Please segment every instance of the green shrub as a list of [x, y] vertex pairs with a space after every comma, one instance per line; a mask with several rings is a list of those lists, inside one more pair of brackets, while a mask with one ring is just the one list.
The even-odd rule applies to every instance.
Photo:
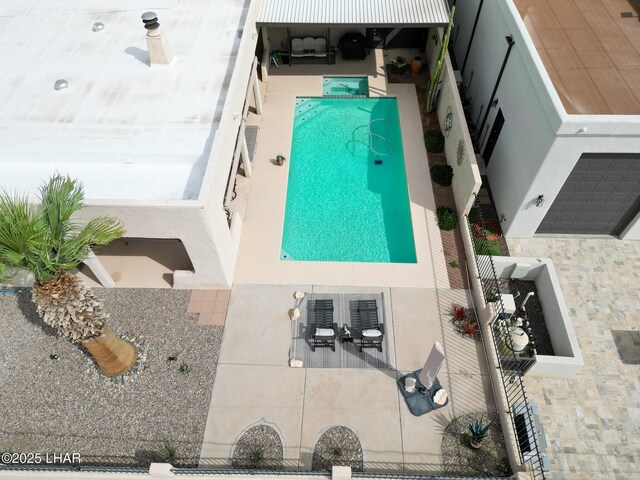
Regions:
[[452, 182], [453, 175], [453, 170], [451, 166], [447, 165], [434, 165], [430, 170], [432, 180], [439, 185], [444, 186], [450, 186]]
[[440, 230], [450, 231], [455, 229], [457, 224], [458, 218], [457, 213], [448, 207], [441, 206], [437, 208], [438, 223]]
[[444, 137], [439, 130], [429, 130], [424, 134], [425, 143], [428, 153], [440, 153], [444, 151], [445, 142]]
[[177, 452], [176, 448], [169, 444], [165, 444], [162, 448], [158, 453], [159, 460], [163, 463], [168, 463], [172, 464], [176, 462], [177, 456]]
[[190, 374], [193, 370], [193, 367], [190, 365], [186, 363], [182, 363], [179, 369], [180, 373], [182, 373], [186, 375]]

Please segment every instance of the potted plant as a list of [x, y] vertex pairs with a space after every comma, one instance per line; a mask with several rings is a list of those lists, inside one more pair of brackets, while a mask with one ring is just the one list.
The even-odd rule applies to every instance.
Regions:
[[286, 159], [285, 157], [281, 155], [277, 155], [275, 160], [275, 164], [279, 166], [283, 166]]
[[488, 436], [491, 423], [490, 421], [487, 425], [484, 425], [482, 420], [475, 419], [469, 423], [468, 427], [470, 434], [470, 446], [474, 449], [479, 449], [484, 438]]

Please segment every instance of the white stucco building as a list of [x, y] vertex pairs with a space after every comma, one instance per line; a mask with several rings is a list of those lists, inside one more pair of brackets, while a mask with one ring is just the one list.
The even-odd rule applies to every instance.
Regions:
[[[249, 101], [260, 110], [256, 79], [255, 48], [258, 37], [254, 19], [259, 3], [246, 0], [189, 1], [157, 0], [142, 6], [120, 0], [47, 2], [29, 0], [3, 3], [0, 7], [0, 61], [3, 73], [0, 79], [0, 188], [35, 195], [40, 184], [55, 172], [71, 175], [84, 184], [88, 206], [84, 215], [108, 214], [122, 219], [127, 229], [126, 237], [114, 247], [123, 255], [141, 258], [153, 256], [157, 263], [169, 265], [172, 276], [167, 282], [178, 288], [228, 288], [232, 282], [241, 219], [225, 211], [225, 197], [246, 146], [243, 126]], [[169, 65], [152, 64], [141, 15], [150, 10], [157, 14], [163, 36], [173, 57]], [[146, 267], [145, 262], [124, 262], [118, 267], [124, 277]], [[53, 89], [57, 80], [66, 80], [68, 88]]]
[[469, 120], [477, 132], [478, 147], [486, 165], [486, 172], [505, 236], [527, 238], [537, 233], [611, 235], [626, 239], [640, 239], [640, 25], [632, 3], [622, 9], [623, 2], [604, 0], [596, 2], [570, 2], [539, 0], [448, 0], [457, 7], [453, 40], [453, 47], [466, 96], [470, 101]]

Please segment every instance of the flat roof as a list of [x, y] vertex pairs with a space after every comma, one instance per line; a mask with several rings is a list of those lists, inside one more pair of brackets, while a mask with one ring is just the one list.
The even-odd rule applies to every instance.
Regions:
[[640, 8], [635, 0], [513, 0], [568, 114], [595, 114], [640, 115], [640, 23], [638, 17]]
[[449, 10], [446, 0], [262, 0], [260, 12], [256, 23], [260, 25], [287, 26], [308, 24], [327, 25], [360, 25], [383, 26], [399, 25], [412, 26], [431, 26], [448, 24], [449, 16]]
[[[0, 187], [33, 193], [49, 174], [58, 171], [81, 179], [89, 199], [192, 199], [198, 196], [212, 143], [220, 118], [229, 80], [235, 66], [237, 50], [249, 0], [192, 0], [185, 2], [174, 0], [153, 0], [139, 8], [124, 0], [51, 0], [22, 0], [0, 4], [0, 169]], [[173, 64], [150, 66], [141, 13], [155, 11], [174, 56]], [[67, 79], [69, 88], [57, 91], [53, 88], [57, 79]], [[92, 30], [94, 22], [102, 22], [105, 28], [97, 33]]]

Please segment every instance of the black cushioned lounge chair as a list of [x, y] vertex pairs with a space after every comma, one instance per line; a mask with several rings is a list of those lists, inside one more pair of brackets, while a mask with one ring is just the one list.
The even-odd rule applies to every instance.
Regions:
[[335, 352], [335, 342], [338, 332], [337, 324], [333, 320], [334, 307], [333, 306], [333, 300], [328, 299], [313, 301], [313, 308], [309, 308], [309, 322], [311, 334], [310, 345], [312, 352], [317, 347], [328, 347]]
[[376, 300], [357, 300], [355, 307], [357, 308], [351, 310], [352, 320], [352, 325], [356, 325], [359, 329], [359, 334], [357, 340], [360, 352], [365, 348], [377, 348], [381, 353], [384, 337], [384, 325], [379, 322], [378, 313], [378, 309]]

